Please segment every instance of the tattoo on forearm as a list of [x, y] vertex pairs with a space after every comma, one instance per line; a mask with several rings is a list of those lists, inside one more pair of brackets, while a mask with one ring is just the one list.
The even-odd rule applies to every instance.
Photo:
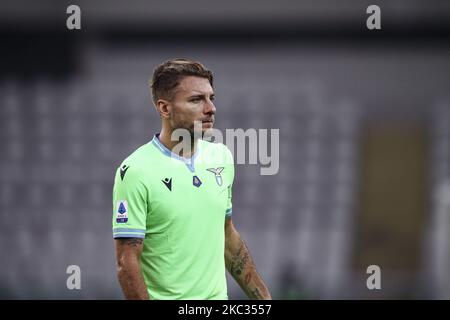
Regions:
[[143, 239], [139, 238], [123, 238], [121, 239], [120, 240], [121, 244], [126, 245], [137, 247], [143, 244]]
[[255, 289], [251, 291], [252, 297], [254, 299], [263, 299], [263, 297], [260, 293], [258, 289], [259, 288], [253, 288]]
[[251, 259], [248, 252], [248, 249], [243, 241], [242, 242], [238, 251], [236, 255], [231, 258], [230, 268], [229, 270], [232, 275], [237, 275], [238, 277], [242, 273], [246, 266], [247, 262]]
[[249, 272], [245, 275], [245, 279], [244, 280], [246, 285], [248, 285], [250, 283], [252, 276], [250, 272]]
[[232, 275], [246, 293], [249, 298], [256, 300], [271, 299], [270, 293], [260, 276], [257, 272], [252, 258], [250, 254], [249, 250], [244, 241], [241, 240], [237, 252], [233, 255], [228, 255], [225, 260], [226, 266], [231, 275]]

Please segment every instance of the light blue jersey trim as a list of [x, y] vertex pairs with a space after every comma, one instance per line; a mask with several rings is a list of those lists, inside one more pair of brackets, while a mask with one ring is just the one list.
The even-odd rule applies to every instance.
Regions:
[[153, 137], [152, 141], [151, 141], [154, 146], [164, 154], [167, 156], [183, 162], [188, 168], [191, 172], [195, 172], [194, 161], [197, 156], [199, 152], [199, 144], [197, 144], [197, 149], [193, 156], [191, 158], [187, 158], [181, 157], [178, 155], [174, 153], [165, 146], [163, 145], [159, 139], [159, 133]]
[[113, 233], [127, 232], [132, 233], [140, 233], [145, 234], [145, 231], [147, 230], [141, 229], [137, 229], [121, 228], [113, 228]]
[[141, 239], [145, 238], [145, 234], [129, 233], [120, 233], [116, 234], [113, 234], [113, 238], [141, 238]]
[[227, 217], [231, 217], [232, 213], [232, 208], [228, 209], [227, 208], [225, 215]]

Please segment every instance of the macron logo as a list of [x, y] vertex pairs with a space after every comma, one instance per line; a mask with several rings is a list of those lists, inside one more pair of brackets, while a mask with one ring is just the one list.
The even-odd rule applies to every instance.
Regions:
[[121, 169], [120, 168], [120, 173], [121, 179], [123, 182], [123, 179], [127, 170], [128, 170], [129, 166], [123, 165]]
[[165, 180], [161, 180], [170, 191], [171, 191], [172, 187], [172, 178], [168, 179], [168, 178], [163, 179]]

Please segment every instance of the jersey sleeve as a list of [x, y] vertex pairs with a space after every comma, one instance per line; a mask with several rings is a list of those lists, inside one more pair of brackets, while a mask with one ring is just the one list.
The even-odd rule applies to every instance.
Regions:
[[228, 185], [228, 193], [227, 208], [225, 213], [225, 217], [227, 218], [231, 217], [232, 213], [232, 190], [234, 179], [235, 172], [233, 155], [232, 154], [230, 150], [225, 146], [226, 155], [225, 160], [226, 158], [226, 162], [225, 165], [227, 169], [226, 169]]
[[113, 215], [112, 224], [113, 238], [123, 238], [127, 237], [138, 238], [145, 238], [146, 228], [147, 206], [147, 189], [137, 168], [123, 164], [116, 172], [113, 190]]

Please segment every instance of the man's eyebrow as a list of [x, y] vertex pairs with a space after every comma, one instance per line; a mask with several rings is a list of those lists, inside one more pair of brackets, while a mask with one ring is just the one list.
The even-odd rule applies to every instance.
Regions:
[[[188, 97], [190, 98], [197, 97], [204, 97], [208, 95], [209, 94], [201, 93], [194, 93], [192, 95], [191, 93]], [[213, 93], [212, 92], [209, 96], [213, 97], [214, 96], [216, 95]]]

